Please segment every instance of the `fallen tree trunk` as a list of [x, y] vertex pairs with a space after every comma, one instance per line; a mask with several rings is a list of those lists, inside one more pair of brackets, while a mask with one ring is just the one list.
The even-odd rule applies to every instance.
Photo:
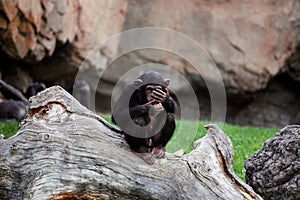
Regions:
[[217, 125], [206, 125], [207, 133], [205, 137], [194, 142], [194, 150], [189, 154], [179, 157], [168, 154], [165, 159], [159, 160], [153, 165], [149, 165], [132, 154], [120, 134], [118, 128], [108, 124], [105, 120], [83, 107], [70, 95], [60, 87], [56, 86], [46, 90], [31, 98], [26, 117], [19, 131], [14, 137], [0, 141], [0, 199], [145, 199], [262, 199], [257, 194], [253, 192], [252, 188], [241, 181], [235, 174], [232, 167], [233, 159], [233, 151], [231, 142]]

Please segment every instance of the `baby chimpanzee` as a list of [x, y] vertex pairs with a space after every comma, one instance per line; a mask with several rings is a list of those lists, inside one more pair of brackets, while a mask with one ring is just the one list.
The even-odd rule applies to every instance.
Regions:
[[175, 102], [169, 95], [168, 87], [171, 80], [168, 79], [163, 79], [159, 73], [151, 71], [142, 75], [135, 80], [134, 83], [127, 85], [113, 109], [112, 119], [122, 130], [124, 132], [125, 138], [131, 149], [135, 154], [143, 159], [146, 163], [151, 164], [155, 163], [154, 156], [162, 159], [165, 155], [165, 147], [167, 143], [171, 138], [175, 129]]

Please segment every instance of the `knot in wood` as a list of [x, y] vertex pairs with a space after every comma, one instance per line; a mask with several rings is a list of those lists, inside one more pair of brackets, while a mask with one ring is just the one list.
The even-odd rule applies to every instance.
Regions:
[[44, 136], [44, 140], [48, 140], [49, 138], [49, 134], [45, 134]]
[[18, 149], [18, 147], [17, 143], [13, 143], [11, 147], [11, 150], [15, 150], [14, 151]]
[[42, 110], [42, 112], [43, 114], [47, 114], [48, 113], [50, 109], [48, 108], [46, 108]]

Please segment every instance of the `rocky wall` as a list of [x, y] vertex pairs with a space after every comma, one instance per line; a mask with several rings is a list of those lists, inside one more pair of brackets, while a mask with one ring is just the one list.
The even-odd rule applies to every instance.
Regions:
[[[121, 39], [112, 45], [99, 48], [98, 44], [117, 33], [135, 28], [148, 27], [162, 27], [181, 32], [193, 39], [201, 45], [213, 59], [222, 75], [225, 86], [227, 98], [227, 113], [226, 120], [233, 124], [278, 127], [291, 123], [299, 123], [299, 106], [300, 56], [300, 2], [296, 0], [287, 1], [231, 0], [218, 0], [214, 1], [198, 0], [185, 1], [175, 0], [132, 1], [120, 0], [88, 0], [0, 0], [0, 72], [2, 79], [24, 91], [29, 84], [36, 80], [45, 82], [48, 86], [59, 84], [66, 88], [72, 87], [76, 75], [80, 66], [84, 65], [82, 69], [89, 69], [90, 77], [88, 81], [93, 84], [97, 82], [98, 75], [104, 72], [97, 93], [96, 99], [98, 111], [110, 113], [110, 98], [115, 85], [123, 74], [135, 66], [151, 62], [159, 63], [170, 66], [183, 75], [190, 83], [198, 96], [201, 113], [201, 119], [210, 119], [210, 99], [203, 75], [196, 72], [188, 61], [176, 55], [156, 50], [140, 50], [123, 55], [116, 60], [110, 60], [116, 53], [122, 51], [122, 45], [128, 41]], [[184, 85], [179, 83], [175, 88], [175, 92], [184, 94], [188, 88]], [[86, 57], [94, 47], [96, 52], [92, 56]], [[169, 74], [174, 84], [177, 80], [173, 74]], [[166, 42], [157, 37], [154, 42]], [[105, 65], [111, 62], [108, 69], [104, 71]], [[206, 66], [205, 60], [202, 64]]]

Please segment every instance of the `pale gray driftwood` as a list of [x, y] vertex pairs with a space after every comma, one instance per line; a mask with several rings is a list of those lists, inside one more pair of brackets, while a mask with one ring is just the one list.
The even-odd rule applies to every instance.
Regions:
[[168, 154], [166, 159], [159, 160], [153, 165], [149, 165], [131, 153], [128, 147], [119, 133], [119, 129], [109, 124], [103, 119], [82, 106], [70, 95], [60, 87], [56, 86], [48, 89], [31, 98], [26, 117], [19, 131], [14, 137], [0, 140], [0, 199], [32, 199], [36, 200], [47, 199], [203, 199], [262, 199], [253, 190], [236, 176], [232, 168], [233, 158], [233, 149], [230, 140], [217, 125], [206, 125], [207, 135], [194, 143], [194, 150], [190, 153], [181, 157]]

